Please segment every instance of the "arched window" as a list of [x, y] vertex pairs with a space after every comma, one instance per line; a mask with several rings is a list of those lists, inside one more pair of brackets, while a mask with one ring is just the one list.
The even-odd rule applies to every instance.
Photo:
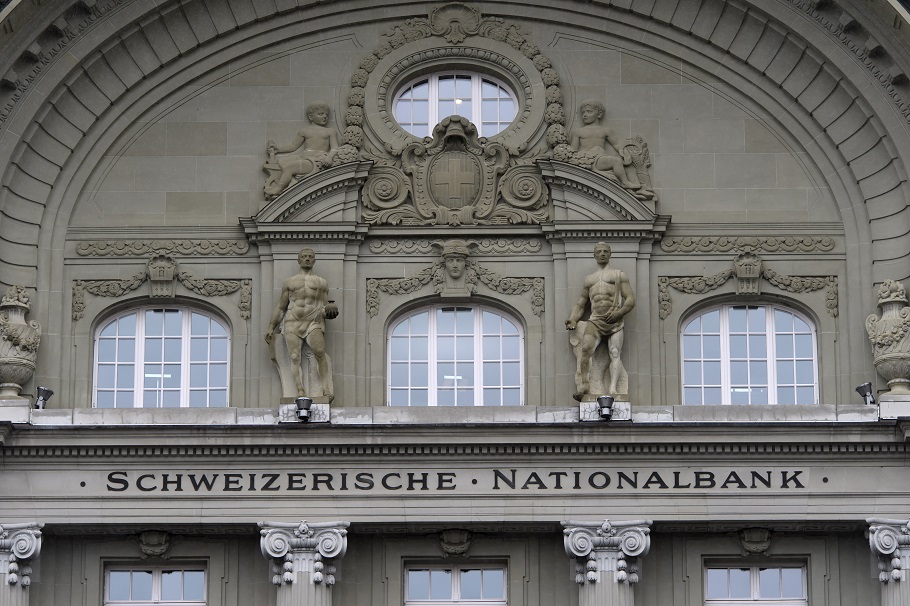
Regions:
[[221, 321], [201, 311], [183, 307], [133, 309], [110, 320], [101, 327], [95, 339], [94, 406], [98, 408], [131, 408], [228, 407], [229, 335]]
[[388, 401], [391, 406], [515, 406], [524, 403], [523, 382], [523, 336], [517, 322], [491, 308], [459, 306], [438, 306], [419, 310], [400, 319], [392, 327], [389, 340], [388, 369]]
[[774, 305], [722, 305], [702, 312], [684, 323], [681, 336], [682, 354], [683, 403], [711, 405], [772, 404], [814, 404], [818, 403], [816, 330], [809, 320], [794, 311]]
[[459, 115], [468, 119], [479, 128], [479, 136], [492, 137], [502, 131], [515, 119], [518, 105], [514, 95], [507, 86], [489, 77], [474, 73], [449, 73], [431, 75], [408, 83], [399, 90], [394, 103], [394, 113], [397, 121], [408, 132], [418, 137], [429, 136], [432, 128], [442, 119], [451, 115]]

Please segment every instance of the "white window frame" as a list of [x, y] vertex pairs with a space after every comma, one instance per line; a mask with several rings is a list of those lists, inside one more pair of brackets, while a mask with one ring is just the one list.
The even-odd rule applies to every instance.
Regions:
[[[705, 601], [705, 606], [743, 606], [751, 604], [757, 604], [763, 606], [808, 606], [808, 571], [806, 565], [775, 565], [771, 563], [770, 565], [752, 566], [728, 566], [707, 564], [704, 569], [704, 578], [703, 582]], [[798, 598], [778, 598], [760, 597], [760, 579], [759, 572], [766, 569], [797, 569], [801, 571], [802, 597]], [[750, 590], [751, 596], [747, 598], [708, 598], [708, 570], [748, 570], [750, 575]]]
[[[153, 604], [160, 606], [206, 606], [208, 598], [208, 575], [206, 567], [203, 563], [186, 563], [164, 566], [148, 566], [141, 564], [113, 564], [105, 567], [103, 589], [103, 606], [142, 606]], [[110, 600], [110, 576], [111, 572], [152, 572], [152, 595], [150, 600]], [[185, 572], [192, 572], [201, 571], [203, 575], [203, 596], [201, 600], [162, 600], [162, 587], [163, 573], [176, 571]]]
[[[396, 120], [403, 129], [417, 137], [430, 136], [435, 125], [449, 115], [439, 115], [439, 78], [458, 77], [471, 77], [470, 113], [467, 117], [477, 126], [479, 136], [492, 137], [506, 130], [518, 116], [519, 102], [512, 88], [501, 80], [488, 75], [475, 72], [461, 71], [452, 71], [420, 76], [409, 81], [399, 88], [395, 95], [392, 110]], [[424, 134], [412, 132], [410, 125], [414, 122], [399, 122], [397, 116], [401, 95], [426, 82], [428, 86], [428, 117], [427, 132]], [[482, 103], [483, 99], [482, 86], [484, 81], [496, 86], [507, 94], [511, 100], [514, 108], [514, 116], [507, 121], [498, 118], [495, 123], [485, 123], [482, 119]], [[486, 132], [486, 124], [495, 124], [498, 129], [494, 132]]]
[[[796, 334], [776, 331], [774, 315], [777, 310], [788, 313], [799, 319], [809, 327], [811, 334], [813, 381], [812, 380], [813, 395], [812, 402], [795, 402], [799, 405], [816, 405], [819, 400], [818, 377], [818, 337], [816, 324], [803, 314], [792, 308], [781, 305], [765, 303], [740, 303], [734, 302], [702, 309], [684, 318], [679, 332], [681, 397], [684, 405], [704, 405], [704, 390], [700, 403], [689, 404], [686, 395], [686, 387], [697, 388], [714, 387], [714, 384], [704, 384], [704, 374], [701, 383], [693, 384], [686, 383], [686, 362], [698, 361], [705, 362], [704, 352], [700, 358], [687, 358], [685, 346], [686, 329], [691, 322], [714, 311], [719, 311], [720, 319], [719, 325], [720, 345], [720, 375], [721, 405], [733, 405], [731, 393], [732, 389], [730, 339], [731, 333], [729, 316], [732, 309], [740, 307], [753, 308], [761, 307], [765, 309], [765, 323], [764, 332], [766, 348], [767, 404], [778, 405], [778, 392], [777, 361], [783, 360], [805, 361], [809, 358], [798, 357], [778, 358], [776, 334]], [[809, 387], [807, 383], [798, 383], [795, 376], [793, 387]], [[701, 330], [697, 333], [691, 333], [687, 336], [703, 336], [705, 331]]]
[[[190, 408], [190, 391], [204, 391], [190, 386], [191, 367], [195, 363], [201, 365], [202, 361], [191, 361], [192, 329], [192, 315], [195, 313], [219, 324], [225, 333], [226, 344], [225, 369], [226, 383], [223, 387], [225, 394], [225, 405], [216, 408], [230, 407], [230, 392], [231, 334], [226, 322], [213, 314], [196, 308], [180, 305], [169, 306], [146, 306], [129, 309], [108, 318], [98, 326], [94, 337], [92, 406], [98, 407], [98, 392], [114, 392], [114, 408], [144, 408], [145, 375], [144, 370], [145, 364], [146, 312], [150, 310], [180, 311], [182, 315], [181, 320], [181, 346], [179, 363], [162, 360], [161, 365], [180, 365], [180, 379], [179, 388], [154, 388], [160, 393], [166, 391], [179, 392], [179, 408]], [[133, 384], [131, 389], [116, 387], [116, 377], [114, 387], [99, 387], [99, 366], [113, 364], [115, 375], [120, 364], [129, 363], [116, 360], [112, 363], [99, 361], [101, 339], [111, 339], [102, 335], [103, 331], [112, 324], [130, 315], [135, 315], [135, 332], [132, 336], [118, 335], [114, 339], [119, 347], [119, 339], [132, 338], [135, 342], [133, 364]], [[132, 406], [117, 406], [117, 393], [132, 393]], [[208, 386], [204, 390], [206, 394], [206, 409], [209, 405], [210, 390], [221, 390], [222, 386]], [[209, 358], [204, 363], [207, 371], [213, 363], [223, 363], [218, 360], [214, 361]], [[158, 406], [147, 408], [162, 408], [160, 401]], [[208, 333], [207, 338], [211, 339], [212, 335]]]
[[[390, 324], [387, 350], [386, 377], [386, 401], [391, 407], [393, 400], [393, 390], [407, 390], [409, 394], [408, 399], [410, 403], [410, 393], [415, 387], [409, 385], [405, 387], [392, 386], [393, 361], [392, 349], [393, 343], [393, 332], [405, 320], [422, 313], [428, 313], [428, 352], [426, 362], [428, 366], [428, 407], [439, 406], [438, 364], [438, 338], [436, 311], [442, 309], [474, 309], [473, 354], [472, 359], [474, 367], [473, 406], [484, 406], [484, 399], [483, 362], [517, 362], [519, 367], [518, 386], [498, 384], [489, 386], [500, 390], [519, 388], [519, 406], [525, 404], [525, 336], [522, 324], [513, 316], [495, 308], [481, 305], [467, 305], [443, 304], [418, 308], [398, 317]], [[486, 310], [510, 322], [517, 329], [518, 345], [518, 359], [504, 359], [502, 355], [496, 359], [485, 359], [483, 353], [483, 314]], [[421, 363], [422, 361], [408, 359], [408, 367], [412, 363]], [[469, 406], [444, 406], [455, 408], [465, 408]], [[500, 337], [513, 335], [498, 333]], [[501, 403], [487, 406], [505, 406]], [[424, 406], [407, 404], [409, 406]]]
[[[508, 568], [505, 564], [483, 563], [475, 563], [459, 565], [429, 564], [413, 563], [404, 567], [403, 600], [405, 606], [508, 606], [509, 599], [508, 592]], [[452, 586], [452, 599], [447, 600], [441, 599], [412, 599], [410, 594], [409, 572], [418, 570], [452, 570], [451, 580]], [[461, 577], [460, 572], [465, 570], [497, 570], [502, 571], [503, 581], [502, 598], [492, 599], [461, 599], [460, 588]]]

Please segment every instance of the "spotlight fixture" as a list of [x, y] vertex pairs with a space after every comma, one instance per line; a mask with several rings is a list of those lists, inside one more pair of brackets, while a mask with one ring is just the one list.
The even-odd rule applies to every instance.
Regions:
[[313, 401], [311, 397], [299, 397], [294, 400], [297, 408], [296, 414], [299, 421], [304, 422], [308, 422], [310, 417], [310, 411]]
[[876, 402], [873, 393], [872, 386], [871, 382], [866, 382], [856, 387], [855, 391], [863, 398], [866, 405], [875, 405]]
[[48, 400], [52, 397], [54, 393], [51, 389], [44, 387], [38, 387], [36, 388], [37, 394], [37, 398], [35, 402], [35, 408], [40, 410], [45, 408]]
[[607, 421], [611, 420], [613, 414], [614, 396], [602, 395], [597, 397], [597, 402], [601, 419]]

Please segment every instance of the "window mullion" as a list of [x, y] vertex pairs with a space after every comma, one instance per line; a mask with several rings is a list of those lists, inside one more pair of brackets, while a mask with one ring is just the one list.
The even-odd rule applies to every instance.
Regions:
[[481, 78], [479, 74], [471, 74], [471, 89], [472, 93], [471, 104], [471, 121], [474, 123], [478, 130], [478, 135], [482, 135], [482, 117], [481, 113], [482, 99], [482, 91]]
[[474, 367], [473, 396], [474, 406], [482, 406], [483, 402], [482, 398], [483, 392], [483, 378], [482, 374], [483, 368], [483, 326], [482, 322], [483, 308], [479, 307], [473, 308], [474, 320], [474, 340], [473, 349], [474, 353], [473, 362]]
[[[192, 311], [185, 309], [180, 312], [182, 315], [181, 355], [180, 366], [181, 371], [180, 384], [180, 396], [179, 407], [189, 407], [190, 361], [191, 325]], [[206, 368], [206, 377], [210, 377], [211, 355], [209, 352]], [[211, 348], [210, 339], [207, 339], [207, 348]]]
[[435, 125], [439, 123], [440, 119], [438, 113], [439, 97], [438, 93], [439, 81], [439, 76], [435, 74], [429, 76], [428, 84], [429, 88], [428, 95], [428, 101], [429, 105], [428, 112], [428, 132], [431, 137]]
[[[135, 312], [136, 318], [136, 325], [134, 351], [135, 368], [134, 383], [133, 407], [141, 407], [144, 401], [145, 387], [145, 372], [146, 353], [145, 342], [146, 310], [143, 308]], [[116, 394], [115, 396], [115, 408], [116, 406]]]
[[[719, 321], [720, 343], [721, 386], [722, 393], [721, 401], [723, 405], [731, 405], [731, 378], [730, 374], [731, 360], [729, 348], [730, 331], [729, 326], [729, 306], [722, 306], [720, 309]], [[701, 334], [704, 335], [704, 328], [701, 328]], [[704, 351], [701, 359], [705, 359]]]
[[428, 312], [427, 334], [428, 340], [427, 352], [428, 378], [428, 406], [438, 406], [438, 375], [437, 371], [438, 367], [437, 350], [438, 352], [437, 342], [439, 337], [436, 323], [438, 308], [430, 308]]
[[768, 387], [769, 393], [768, 400], [769, 404], [777, 405], [778, 401], [777, 394], [778, 390], [777, 388], [778, 384], [776, 372], [777, 367], [776, 338], [776, 330], [774, 318], [775, 306], [767, 306], [766, 321], [766, 347], [768, 358], [768, 377], [769, 383]]

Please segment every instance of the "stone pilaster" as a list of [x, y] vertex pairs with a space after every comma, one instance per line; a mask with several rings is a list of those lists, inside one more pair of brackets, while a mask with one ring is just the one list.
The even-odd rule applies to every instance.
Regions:
[[866, 521], [870, 525], [868, 532], [870, 547], [879, 560], [879, 579], [882, 585], [882, 606], [910, 606], [910, 549], [910, 520], [870, 518]]
[[0, 524], [0, 606], [29, 606], [29, 588], [31, 581], [31, 560], [39, 555], [41, 546], [41, 529], [44, 524], [32, 523], [21, 523], [17, 524]]
[[579, 606], [634, 606], [633, 585], [638, 582], [640, 573], [640, 558], [648, 553], [650, 546], [650, 520], [642, 520], [613, 522], [606, 520], [602, 522], [586, 522], [570, 521], [564, 522], [564, 544], [567, 555], [576, 561], [574, 581], [579, 585]]
[[334, 559], [343, 557], [347, 547], [347, 522], [304, 523], [260, 522], [261, 534], [260, 544], [263, 555], [272, 561], [272, 582], [278, 587], [277, 606], [332, 606], [332, 596], [331, 589], [335, 582], [335, 572]]

